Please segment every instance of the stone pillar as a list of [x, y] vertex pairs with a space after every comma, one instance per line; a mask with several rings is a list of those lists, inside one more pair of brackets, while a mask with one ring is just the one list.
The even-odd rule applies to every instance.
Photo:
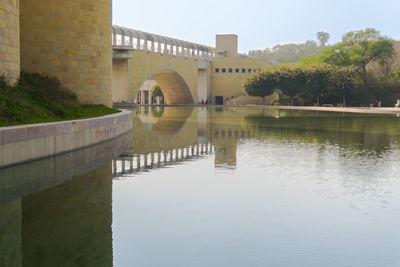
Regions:
[[147, 91], [148, 96], [147, 103], [149, 105], [151, 105], [152, 104], [152, 100], [151, 91]]
[[84, 103], [102, 103], [110, 106], [112, 102], [112, 33], [111, 8], [112, 0], [98, 0], [94, 1], [80, 0], [22, 0], [20, 7], [21, 53], [21, 68], [27, 71], [43, 73], [58, 77], [62, 81], [64, 86], [77, 93], [79, 100]]
[[5, 74], [12, 82], [16, 82], [19, 76], [20, 70], [20, 53], [19, 12], [19, 0], [2, 0], [0, 3], [0, 75]]
[[141, 90], [140, 93], [141, 95], [140, 100], [140, 104], [146, 104], [146, 101], [145, 103], [146, 100], [146, 96], [145, 98], [146, 94], [144, 90]]

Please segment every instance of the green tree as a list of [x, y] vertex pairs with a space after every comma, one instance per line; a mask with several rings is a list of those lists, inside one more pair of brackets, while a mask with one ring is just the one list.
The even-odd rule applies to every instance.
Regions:
[[263, 101], [264, 106], [265, 104], [265, 97], [271, 95], [276, 87], [276, 77], [275, 77], [273, 69], [269, 69], [265, 70], [261, 73], [254, 73], [243, 82], [243, 87], [248, 95], [253, 96], [261, 97]]
[[368, 83], [368, 73], [367, 66], [373, 62], [384, 62], [393, 57], [394, 53], [393, 45], [393, 41], [384, 37], [382, 37], [378, 31], [374, 29], [365, 29], [367, 30], [353, 31], [344, 35], [341, 43], [336, 46], [331, 50], [324, 51], [323, 56], [326, 57], [324, 61], [329, 64], [345, 66], [354, 66], [359, 72], [362, 80], [367, 87]]
[[164, 96], [160, 87], [158, 84], [155, 84], [152, 89], [151, 93], [152, 97], [164, 97]]
[[330, 38], [330, 34], [327, 32], [325, 31], [321, 31], [316, 34], [317, 38], [318, 41], [320, 46], [325, 47], [327, 45]]
[[303, 91], [306, 85], [307, 78], [305, 74], [304, 69], [299, 65], [282, 65], [278, 70], [279, 75], [277, 75], [277, 87], [286, 95], [290, 97], [290, 102], [293, 106], [293, 99], [298, 93]]

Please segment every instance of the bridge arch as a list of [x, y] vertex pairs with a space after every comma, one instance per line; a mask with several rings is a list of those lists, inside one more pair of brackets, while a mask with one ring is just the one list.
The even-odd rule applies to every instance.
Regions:
[[[159, 66], [145, 77], [151, 75], [160, 87], [163, 93], [166, 105], [191, 105], [195, 103], [194, 97], [193, 97], [191, 89], [181, 73], [173, 67], [169, 66]], [[142, 80], [141, 84], [143, 84], [147, 78]]]

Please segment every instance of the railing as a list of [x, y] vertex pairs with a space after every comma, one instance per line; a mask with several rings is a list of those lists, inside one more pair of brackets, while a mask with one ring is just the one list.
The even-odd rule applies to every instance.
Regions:
[[136, 30], [118, 26], [113, 26], [112, 39], [112, 44], [114, 49], [133, 50], [140, 50], [155, 53], [166, 55], [179, 56], [189, 58], [211, 60], [215, 55], [215, 48], [172, 38], [149, 33], [147, 33]]
[[198, 144], [182, 148], [174, 148], [146, 154], [132, 155], [124, 154], [119, 157], [113, 161], [112, 167], [113, 177], [115, 178], [122, 177], [125, 175], [139, 173], [147, 170], [156, 169], [162, 168], [167, 166], [174, 165], [184, 162], [190, 161], [198, 158], [202, 156], [211, 155], [215, 149], [211, 143], [207, 143], [205, 144]]

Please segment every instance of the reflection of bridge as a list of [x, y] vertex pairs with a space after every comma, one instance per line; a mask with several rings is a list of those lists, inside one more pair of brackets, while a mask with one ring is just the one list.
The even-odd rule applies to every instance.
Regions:
[[131, 174], [138, 173], [144, 170], [155, 169], [177, 164], [193, 160], [205, 155], [212, 155], [214, 148], [210, 142], [205, 144], [196, 144], [188, 147], [168, 149], [156, 152], [140, 155], [125, 153], [119, 156], [117, 159], [113, 160], [113, 177], [120, 177], [126, 174]]

